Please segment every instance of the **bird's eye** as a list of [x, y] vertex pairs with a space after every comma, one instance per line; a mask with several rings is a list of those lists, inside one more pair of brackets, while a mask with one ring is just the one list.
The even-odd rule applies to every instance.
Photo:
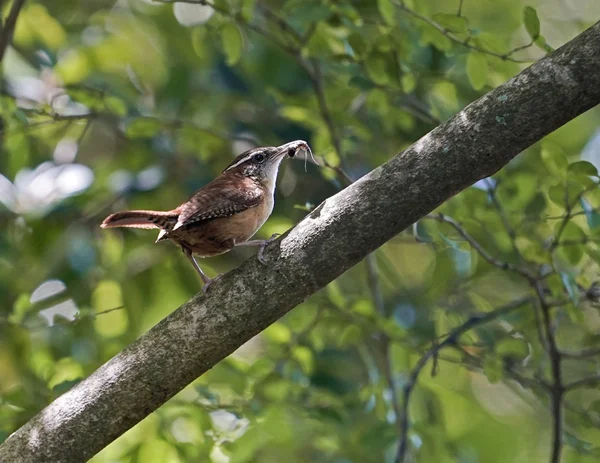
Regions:
[[254, 160], [257, 162], [262, 163], [265, 159], [265, 155], [261, 153], [257, 153], [259, 154], [254, 155]]

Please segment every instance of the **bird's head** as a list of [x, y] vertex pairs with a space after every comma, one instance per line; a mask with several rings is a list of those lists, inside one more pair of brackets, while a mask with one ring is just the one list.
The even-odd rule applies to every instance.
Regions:
[[281, 162], [286, 156], [293, 157], [304, 152], [305, 155], [312, 154], [309, 145], [304, 141], [300, 140], [296, 140], [277, 147], [259, 147], [251, 149], [237, 156], [223, 172], [224, 173], [230, 172], [244, 177], [248, 177], [273, 190], [279, 167]]

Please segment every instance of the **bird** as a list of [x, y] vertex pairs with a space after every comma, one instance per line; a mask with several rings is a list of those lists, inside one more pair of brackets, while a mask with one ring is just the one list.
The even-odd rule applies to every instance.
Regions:
[[274, 206], [274, 195], [279, 167], [285, 157], [293, 157], [301, 153], [313, 157], [308, 143], [302, 140], [298, 140], [274, 147], [259, 147], [248, 150], [238, 156], [213, 180], [198, 190], [185, 202], [170, 211], [138, 210], [121, 211], [111, 214], [100, 224], [101, 228], [114, 228], [123, 227], [147, 229], [160, 229], [156, 242], [169, 240], [178, 245], [191, 263], [203, 282], [203, 291], [206, 292], [211, 284], [218, 279], [221, 275], [211, 279], [203, 272], [194, 255], [204, 258], [223, 254], [238, 246], [259, 246], [258, 259], [264, 264], [263, 252], [268, 245], [276, 239], [277, 233], [266, 240], [250, 240], [266, 221], [271, 214]]

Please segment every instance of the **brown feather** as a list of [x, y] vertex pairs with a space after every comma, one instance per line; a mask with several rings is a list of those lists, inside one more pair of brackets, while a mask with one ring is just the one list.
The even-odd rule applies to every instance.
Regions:
[[133, 228], [154, 229], [152, 228], [169, 229], [177, 222], [178, 213], [173, 211], [132, 210], [134, 211], [125, 211], [114, 213], [106, 218], [101, 225], [102, 228], [111, 228], [124, 227]]
[[207, 220], [232, 216], [258, 205], [264, 193], [261, 187], [252, 179], [235, 176], [220, 176], [199, 190], [187, 201], [174, 210], [180, 213], [174, 229], [192, 225], [193, 223]]

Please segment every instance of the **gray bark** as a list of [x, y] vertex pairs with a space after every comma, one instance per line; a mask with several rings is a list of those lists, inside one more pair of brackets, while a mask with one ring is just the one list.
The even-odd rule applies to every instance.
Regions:
[[52, 403], [7, 439], [0, 449], [0, 462], [79, 462], [88, 459], [238, 347], [337, 277], [408, 226], [471, 184], [496, 172], [523, 150], [551, 132], [600, 102], [600, 22], [563, 47], [528, 68], [506, 83], [475, 102], [407, 149], [319, 206], [299, 224], [267, 249], [265, 256], [269, 264], [264, 267], [253, 257], [214, 284], [206, 295], [198, 294], [87, 378]]

